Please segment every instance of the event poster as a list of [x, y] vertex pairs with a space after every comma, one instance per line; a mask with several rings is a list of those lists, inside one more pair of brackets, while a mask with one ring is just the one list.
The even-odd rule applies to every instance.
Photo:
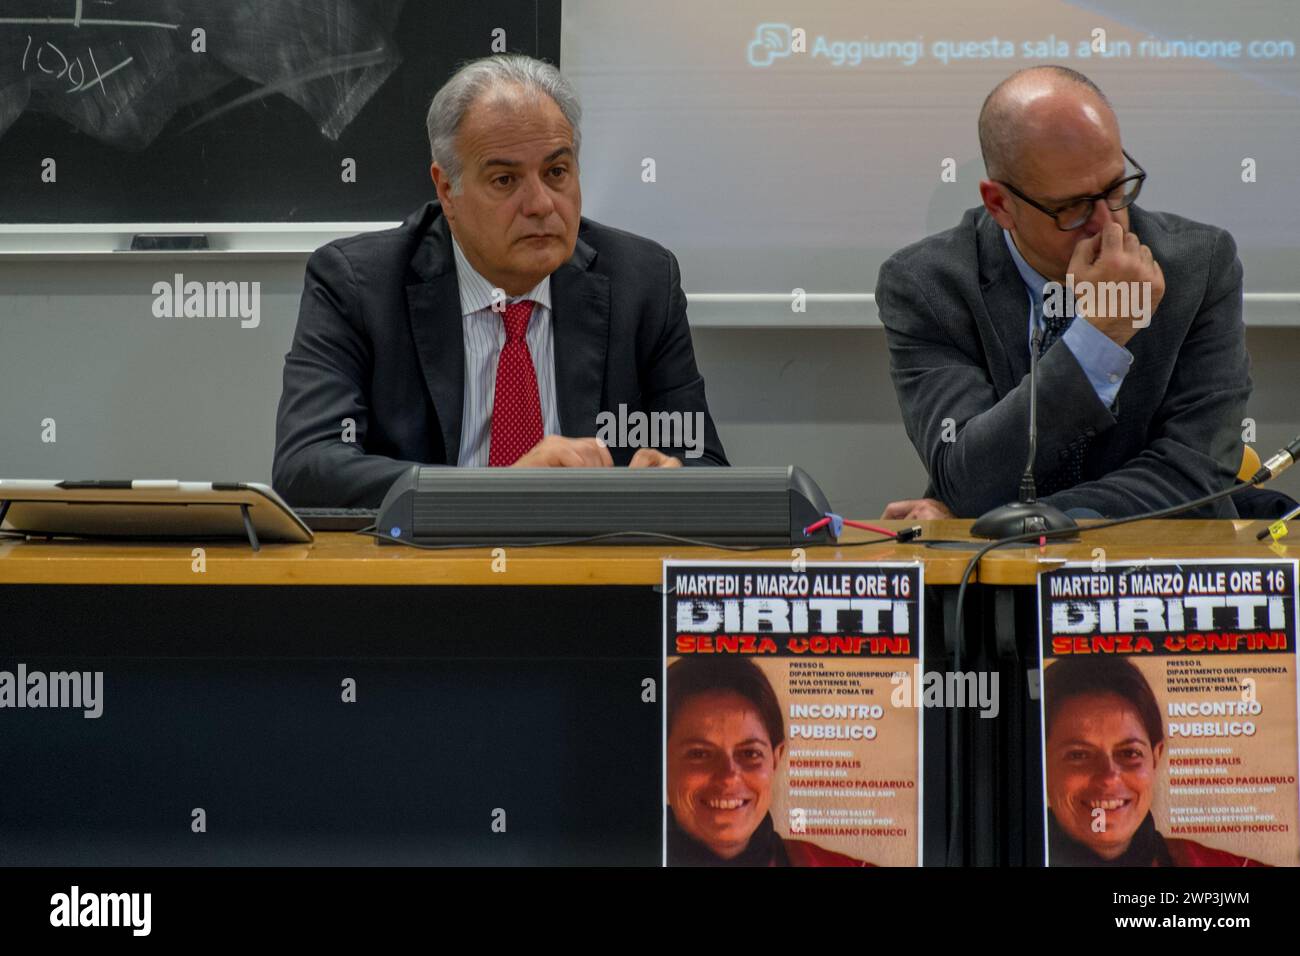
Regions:
[[1294, 866], [1300, 861], [1297, 831], [1298, 795], [1296, 561], [1205, 560], [1130, 564], [1067, 564], [1038, 578], [1044, 783], [1048, 866]]
[[923, 569], [919, 563], [814, 563], [728, 562], [664, 562], [664, 865], [801, 866], [919, 866], [922, 834], [921, 711], [912, 692], [923, 674]]

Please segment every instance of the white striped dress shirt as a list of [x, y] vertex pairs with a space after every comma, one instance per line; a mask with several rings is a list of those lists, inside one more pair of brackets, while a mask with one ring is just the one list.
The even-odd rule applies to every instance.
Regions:
[[[465, 370], [460, 452], [457, 464], [462, 467], [486, 467], [489, 459], [492, 412], [498, 362], [505, 339], [503, 315], [492, 310], [494, 286], [474, 269], [453, 236], [452, 240], [462, 312]], [[525, 337], [537, 376], [544, 435], [560, 434], [556, 392], [550, 286], [548, 275], [525, 295], [507, 298], [507, 304], [529, 298], [535, 302]]]

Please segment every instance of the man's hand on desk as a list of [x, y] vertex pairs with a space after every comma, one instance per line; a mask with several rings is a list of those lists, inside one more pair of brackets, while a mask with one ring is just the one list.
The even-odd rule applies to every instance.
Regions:
[[956, 517], [940, 500], [924, 498], [897, 501], [889, 503], [882, 514], [881, 519], [918, 520], [950, 519]]
[[631, 468], [656, 467], [663, 467], [667, 468], [682, 467], [682, 461], [679, 459], [651, 448], [642, 448], [637, 451], [627, 466]]
[[539, 443], [518, 459], [512, 467], [612, 467], [613, 462], [607, 447], [597, 438], [569, 438], [558, 435], [547, 435]]
[[[557, 435], [547, 435], [511, 467], [613, 467], [613, 460], [607, 447], [599, 438], [569, 438]], [[683, 466], [681, 460], [650, 448], [642, 448], [635, 453], [628, 467], [636, 468], [665, 467], [670, 468]]]

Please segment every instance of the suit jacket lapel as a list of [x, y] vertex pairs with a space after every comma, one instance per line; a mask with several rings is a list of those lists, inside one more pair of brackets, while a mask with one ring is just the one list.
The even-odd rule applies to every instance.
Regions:
[[551, 275], [552, 319], [558, 411], [563, 435], [575, 437], [594, 435], [602, 397], [610, 324], [610, 293], [608, 277], [590, 270], [596, 258], [596, 251], [579, 237], [571, 258]]
[[464, 385], [464, 344], [461, 305], [449, 230], [437, 203], [428, 203], [422, 213], [419, 225], [415, 227], [422, 236], [410, 264], [417, 280], [406, 285], [408, 317], [420, 367], [441, 429], [447, 464], [457, 465], [460, 450]]
[[980, 269], [980, 289], [986, 311], [984, 316], [977, 316], [977, 322], [995, 384], [1001, 394], [1006, 394], [1022, 380], [1029, 370], [1028, 323], [1028, 299], [1025, 285], [1006, 246], [1001, 227], [986, 212], [977, 217], [976, 231]]

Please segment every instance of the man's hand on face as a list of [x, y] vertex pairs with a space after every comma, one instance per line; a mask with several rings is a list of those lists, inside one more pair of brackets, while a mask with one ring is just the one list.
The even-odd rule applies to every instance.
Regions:
[[669, 468], [682, 467], [682, 460], [650, 448], [642, 448], [637, 451], [629, 463], [628, 468], [641, 468], [658, 467]]
[[951, 519], [956, 517], [940, 500], [924, 498], [898, 501], [892, 502], [887, 505], [881, 517], [888, 520], [922, 520]]
[[606, 445], [597, 438], [569, 438], [558, 435], [547, 435], [510, 467], [613, 467], [613, 461]]
[[[1067, 271], [1072, 276], [1077, 291], [1081, 281], [1093, 283], [1094, 295], [1093, 305], [1084, 318], [1118, 344], [1124, 346], [1138, 330], [1149, 323], [1165, 292], [1165, 281], [1162, 269], [1149, 248], [1141, 242], [1135, 233], [1128, 232], [1117, 222], [1111, 222], [1097, 235], [1080, 241], [1075, 247]], [[1144, 309], [1147, 297], [1139, 291], [1135, 296], [1130, 285], [1127, 315], [1099, 315], [1098, 299], [1109, 303], [1111, 297], [1097, 294], [1102, 282], [1150, 283], [1149, 309]]]

